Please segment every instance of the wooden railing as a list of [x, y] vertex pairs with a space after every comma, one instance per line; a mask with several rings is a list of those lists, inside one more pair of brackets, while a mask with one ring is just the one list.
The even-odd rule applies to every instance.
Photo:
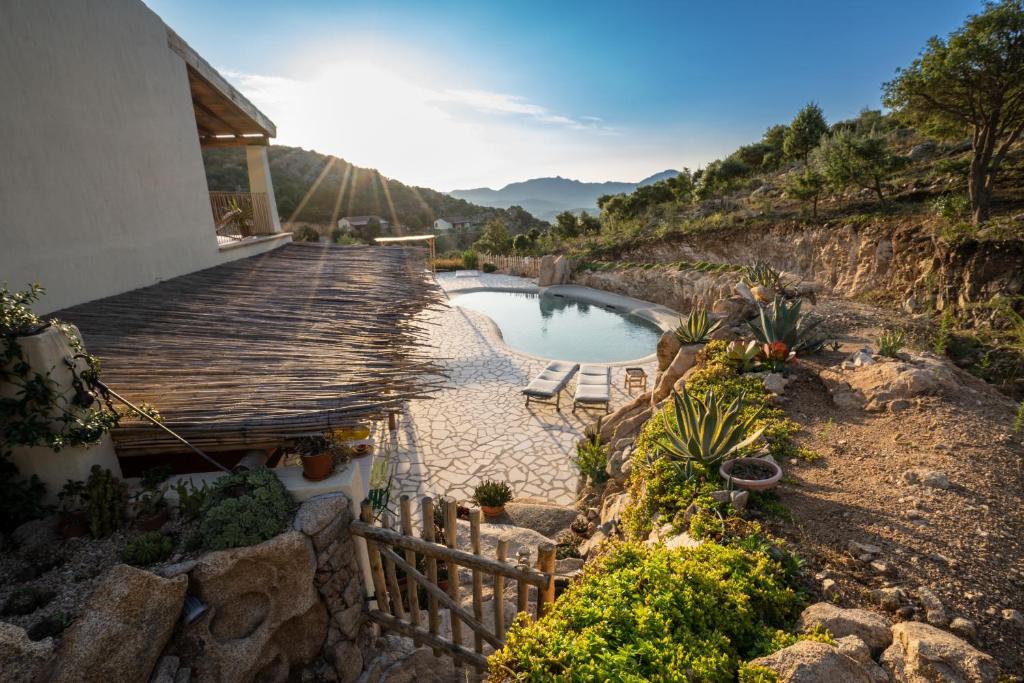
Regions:
[[274, 229], [271, 211], [266, 193], [214, 191], [209, 193], [216, 231], [219, 241], [237, 240], [252, 236], [274, 234]]
[[483, 253], [479, 253], [478, 256], [480, 267], [485, 263], [491, 263], [495, 265], [500, 272], [513, 274], [525, 277], [539, 277], [540, 257], [530, 256], [500, 255]]
[[[539, 572], [531, 569], [528, 550], [520, 549], [515, 566], [507, 561], [508, 541], [498, 540], [495, 559], [482, 557], [480, 547], [481, 510], [473, 509], [469, 514], [471, 553], [457, 549], [458, 532], [457, 527], [458, 508], [455, 500], [443, 503], [443, 526], [435, 525], [434, 501], [429, 497], [421, 499], [422, 537], [413, 536], [411, 498], [402, 495], [399, 506], [400, 530], [395, 530], [387, 512], [382, 521], [383, 527], [373, 524], [373, 510], [368, 501], [363, 502], [360, 519], [351, 522], [350, 531], [366, 540], [376, 608], [367, 610], [367, 616], [383, 628], [433, 648], [436, 654], [447, 654], [460, 663], [467, 663], [482, 671], [486, 668], [485, 642], [495, 649], [503, 648], [506, 622], [505, 609], [505, 581], [510, 579], [516, 582], [517, 613], [528, 612], [531, 590], [535, 595], [537, 619], [549, 609], [555, 598], [555, 547], [549, 543], [538, 548]], [[460, 568], [470, 569], [472, 578], [472, 614], [460, 604]], [[490, 576], [494, 619], [491, 625], [484, 624], [484, 576]], [[449, 609], [451, 621], [451, 641], [439, 633], [439, 609]], [[421, 623], [420, 604], [421, 589], [427, 598], [426, 627]], [[473, 649], [463, 645], [462, 624], [468, 628], [473, 641]], [[447, 569], [447, 590], [438, 579], [439, 562]], [[438, 531], [443, 537], [445, 545], [437, 542]], [[399, 582], [399, 571], [403, 574], [404, 586]], [[424, 561], [418, 565], [420, 555]]]

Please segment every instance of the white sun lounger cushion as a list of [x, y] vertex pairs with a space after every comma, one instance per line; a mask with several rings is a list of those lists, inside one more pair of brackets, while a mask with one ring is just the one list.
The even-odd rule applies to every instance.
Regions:
[[522, 390], [525, 395], [543, 398], [550, 398], [559, 393], [566, 385], [579, 368], [578, 364], [553, 361], [534, 379]]
[[606, 366], [586, 365], [581, 367], [574, 398], [575, 403], [609, 403], [611, 395], [611, 381], [610, 368]]

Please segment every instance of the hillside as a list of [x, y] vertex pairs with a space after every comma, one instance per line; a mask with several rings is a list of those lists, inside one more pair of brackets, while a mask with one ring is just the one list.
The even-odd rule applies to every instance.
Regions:
[[585, 182], [560, 177], [538, 178], [509, 184], [499, 190], [488, 188], [479, 188], [451, 191], [450, 196], [485, 206], [505, 208], [515, 205], [521, 206], [539, 218], [550, 221], [559, 213], [566, 210], [577, 212], [585, 210], [594, 214], [598, 210], [597, 201], [600, 196], [610, 194], [630, 193], [641, 187], [676, 176], [678, 171], [666, 170], [634, 183], [609, 181], [605, 182]]
[[[282, 220], [332, 225], [341, 217], [363, 215], [381, 216], [412, 231], [427, 229], [438, 216], [459, 216], [489, 218], [496, 214], [505, 219], [512, 233], [524, 232], [535, 224], [532, 216], [526, 218], [519, 212], [501, 212], [427, 188], [410, 186], [384, 176], [374, 169], [357, 167], [342, 159], [294, 147], [272, 145], [269, 149], [269, 160], [279, 212]], [[238, 147], [203, 150], [209, 190], [214, 191], [244, 191], [249, 186], [244, 151]]]

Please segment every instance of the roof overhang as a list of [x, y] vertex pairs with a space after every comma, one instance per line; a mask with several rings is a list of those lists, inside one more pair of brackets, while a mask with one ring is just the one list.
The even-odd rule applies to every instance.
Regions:
[[168, 26], [167, 32], [169, 48], [180, 56], [186, 63], [194, 111], [201, 145], [205, 147], [256, 145], [267, 145], [270, 138], [276, 137], [276, 125], [257, 108], [178, 35]]

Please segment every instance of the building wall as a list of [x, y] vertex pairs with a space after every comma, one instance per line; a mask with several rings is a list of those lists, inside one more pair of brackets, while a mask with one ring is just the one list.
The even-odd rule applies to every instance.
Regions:
[[133, 289], [250, 254], [245, 249], [218, 251], [185, 64], [167, 45], [166, 27], [159, 17], [137, 0], [4, 0], [0, 6], [0, 192], [0, 281], [17, 288], [38, 281], [48, 292], [37, 311], [42, 313]]

